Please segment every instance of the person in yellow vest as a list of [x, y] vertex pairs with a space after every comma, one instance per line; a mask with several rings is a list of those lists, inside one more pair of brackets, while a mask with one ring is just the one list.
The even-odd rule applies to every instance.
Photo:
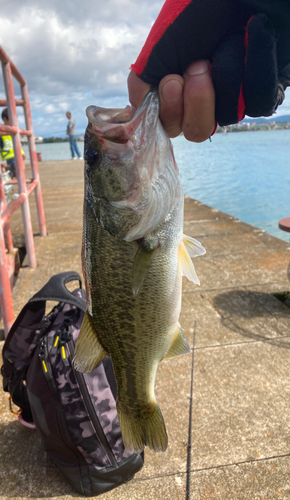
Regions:
[[[16, 177], [15, 162], [14, 152], [13, 145], [12, 137], [9, 135], [0, 136], [0, 150], [2, 161], [5, 161], [7, 164], [7, 171], [9, 171], [12, 177]], [[10, 125], [8, 114], [8, 110], [6, 107], [2, 112], [1, 116], [3, 121], [5, 125]], [[23, 156], [25, 160], [25, 152], [21, 149], [22, 156]]]

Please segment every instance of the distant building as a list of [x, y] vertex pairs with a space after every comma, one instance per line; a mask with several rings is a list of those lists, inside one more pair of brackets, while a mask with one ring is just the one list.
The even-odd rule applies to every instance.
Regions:
[[268, 119], [268, 120], [247, 121], [243, 121], [238, 123], [229, 125], [223, 127], [217, 126], [217, 132], [222, 133], [234, 132], [253, 131], [265, 131], [269, 130], [290, 129], [290, 122], [285, 120], [286, 121], [280, 121], [282, 120], [277, 121]]
[[[39, 136], [34, 136], [34, 139], [36, 144], [43, 143], [43, 137]], [[25, 145], [26, 144], [28, 144], [28, 137], [26, 136], [21, 136], [21, 143]]]

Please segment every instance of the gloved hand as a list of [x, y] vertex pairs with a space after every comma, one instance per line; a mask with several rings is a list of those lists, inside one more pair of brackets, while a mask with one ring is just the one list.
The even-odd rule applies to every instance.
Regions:
[[170, 73], [182, 75], [190, 63], [202, 59], [208, 59], [211, 63], [212, 77], [216, 95], [216, 120], [222, 126], [239, 122], [246, 114], [251, 117], [270, 116], [284, 100], [284, 91], [290, 84], [290, 0], [166, 0], [160, 13], [135, 64], [132, 65], [132, 70], [146, 83], [157, 86], [162, 78]]

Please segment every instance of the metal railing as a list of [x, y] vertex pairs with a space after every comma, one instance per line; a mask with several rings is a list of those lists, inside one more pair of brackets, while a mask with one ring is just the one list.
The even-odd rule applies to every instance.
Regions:
[[[10, 273], [9, 256], [15, 254], [9, 220], [12, 214], [21, 206], [23, 226], [28, 264], [31, 268], [36, 267], [35, 249], [28, 196], [35, 190], [36, 203], [40, 235], [47, 236], [39, 173], [33, 130], [27, 83], [5, 51], [0, 45], [0, 55], [6, 96], [6, 100], [0, 100], [0, 106], [8, 108], [10, 126], [0, 124], [0, 136], [7, 135], [12, 135], [16, 172], [16, 181], [3, 181], [0, 173], [0, 212], [1, 216], [0, 233], [0, 306], [3, 319], [5, 337], [7, 335], [14, 321], [14, 313], [12, 297], [12, 289], [10, 281]], [[25, 179], [25, 166], [21, 151], [21, 144], [20, 135], [27, 135], [32, 175], [32, 179]], [[17, 183], [19, 196], [7, 206], [4, 191], [4, 185]], [[26, 129], [19, 129], [16, 106], [22, 106], [24, 110]], [[12, 76], [19, 82], [22, 99], [15, 99]]]

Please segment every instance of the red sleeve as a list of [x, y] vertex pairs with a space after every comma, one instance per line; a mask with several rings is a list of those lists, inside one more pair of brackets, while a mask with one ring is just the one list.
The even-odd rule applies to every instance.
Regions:
[[166, 0], [153, 26], [141, 51], [135, 63], [130, 68], [139, 76], [143, 71], [147, 64], [150, 55], [154, 47], [162, 37], [168, 28], [184, 10], [191, 2], [193, 0]]

